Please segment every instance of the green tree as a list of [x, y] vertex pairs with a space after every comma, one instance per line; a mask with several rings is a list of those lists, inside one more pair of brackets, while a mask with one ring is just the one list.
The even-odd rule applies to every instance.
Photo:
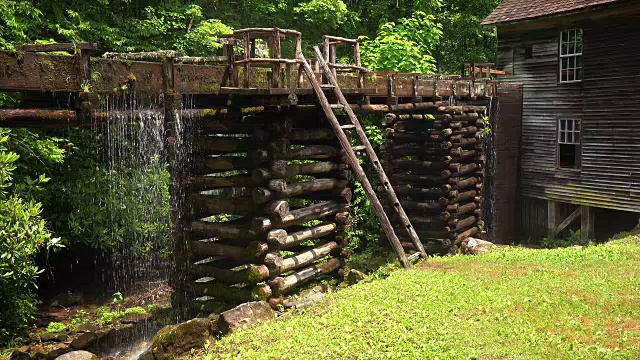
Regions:
[[404, 72], [419, 72], [427, 74], [435, 72], [436, 68], [436, 61], [432, 53], [439, 42], [442, 34], [441, 25], [436, 22], [434, 15], [428, 15], [421, 11], [417, 11], [411, 17], [400, 19], [397, 24], [392, 22], [382, 24], [375, 39], [370, 40], [362, 36], [362, 59], [364, 66], [376, 71], [393, 70]]

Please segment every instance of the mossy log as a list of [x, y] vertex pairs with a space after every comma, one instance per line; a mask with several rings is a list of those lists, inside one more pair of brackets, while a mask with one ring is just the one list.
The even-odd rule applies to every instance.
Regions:
[[262, 149], [257, 149], [249, 151], [248, 153], [248, 157], [250, 157], [256, 164], [260, 164], [268, 161], [273, 160], [273, 156], [274, 156], [273, 152], [260, 148]]
[[191, 273], [200, 277], [212, 277], [216, 280], [228, 283], [244, 284], [246, 283], [251, 284], [255, 284], [265, 280], [270, 276], [268, 268], [264, 265], [251, 265], [242, 270], [233, 270], [215, 267], [216, 266], [202, 265], [193, 265], [191, 269]]
[[246, 261], [250, 262], [258, 260], [268, 252], [268, 244], [266, 243], [255, 241], [246, 246], [237, 246], [222, 244], [216, 241], [204, 241], [200, 240], [191, 242], [191, 251], [196, 254], [208, 256], [218, 256], [235, 260]]
[[452, 168], [453, 176], [458, 177], [467, 175], [472, 174], [480, 170], [482, 170], [482, 165], [480, 165], [476, 163], [471, 163], [467, 164], [458, 164], [450, 166], [451, 170]]
[[437, 201], [431, 202], [420, 202], [405, 200], [400, 200], [400, 202], [405, 211], [415, 214], [415, 213], [430, 214], [437, 214], [446, 209], [446, 205], [448, 201], [444, 198], [442, 198]]
[[307, 146], [299, 147], [289, 149], [287, 153], [280, 155], [283, 159], [292, 160], [303, 160], [326, 159], [334, 158], [340, 156], [340, 148], [338, 147], [326, 145], [311, 145]]
[[402, 159], [395, 159], [391, 161], [391, 165], [395, 168], [405, 170], [423, 170], [427, 169], [435, 172], [439, 172], [448, 168], [447, 164], [443, 162], [433, 161], [410, 160]]
[[261, 182], [253, 180], [251, 176], [243, 175], [235, 175], [233, 176], [193, 176], [186, 179], [185, 184], [186, 187], [193, 191], [199, 191], [218, 188], [239, 187], [250, 187], [260, 185]]
[[455, 213], [458, 217], [466, 214], [470, 214], [474, 212], [478, 207], [478, 206], [479, 205], [474, 202], [472, 202], [459, 206], [456, 212]]
[[305, 268], [285, 277], [277, 277], [274, 279], [267, 282], [272, 288], [276, 296], [289, 292], [295, 288], [321, 275], [329, 273], [339, 268], [341, 264], [339, 260], [334, 257], [326, 262]]
[[266, 240], [274, 249], [287, 249], [291, 247], [299, 245], [309, 240], [320, 238], [332, 234], [336, 232], [337, 226], [335, 223], [329, 223], [308, 228], [295, 232], [289, 233], [284, 229], [280, 229], [272, 230], [267, 233]]
[[352, 188], [340, 187], [340, 186], [332, 190], [326, 190], [308, 193], [299, 195], [294, 198], [310, 200], [323, 201], [335, 200], [344, 203], [348, 204], [351, 202], [353, 195]]
[[461, 244], [464, 240], [468, 238], [478, 234], [480, 232], [478, 227], [473, 227], [461, 233], [457, 234], [456, 238], [455, 239], [455, 244], [457, 245]]
[[[454, 218], [451, 218], [450, 213], [443, 212], [433, 215], [419, 216], [421, 215], [412, 215], [408, 217], [410, 221], [413, 226], [418, 228], [421, 227], [439, 227], [452, 226], [454, 227], [458, 220]], [[395, 226], [403, 226], [403, 222], [397, 214], [392, 214], [390, 218]]]
[[335, 221], [337, 225], [341, 226], [341, 228], [345, 228], [343, 227], [351, 223], [352, 217], [351, 213], [348, 211], [342, 211], [344, 212], [339, 212], [335, 214]]
[[237, 153], [246, 152], [250, 150], [255, 149], [260, 145], [253, 139], [249, 137], [232, 137], [210, 136], [195, 136], [193, 142], [193, 147], [196, 152], [217, 154], [228, 153]]
[[[467, 149], [471, 148], [475, 148], [478, 143], [478, 139], [473, 137], [469, 138], [464, 137], [460, 138], [456, 138], [460, 141], [456, 141], [454, 144], [455, 147], [459, 147]], [[452, 139], [452, 140], [456, 140], [456, 139]]]
[[197, 156], [193, 158], [192, 165], [189, 171], [196, 174], [205, 174], [215, 172], [234, 170], [245, 170], [252, 169], [257, 165], [250, 157], [234, 156]]
[[464, 202], [468, 200], [471, 200], [478, 196], [478, 192], [474, 189], [472, 190], [465, 191], [463, 192], [459, 192], [457, 196], [450, 201], [453, 203], [460, 203]]
[[431, 141], [435, 142], [440, 141], [446, 141], [453, 132], [449, 129], [445, 129], [441, 130], [439, 129], [427, 130], [419, 132], [404, 132], [396, 131], [393, 129], [384, 129], [383, 135], [385, 138], [390, 140], [397, 144], [398, 143], [423, 143], [426, 141]]
[[257, 124], [239, 122], [237, 119], [219, 119], [208, 121], [210, 120], [202, 120], [197, 122], [198, 129], [200, 134], [251, 134], [255, 131]]
[[462, 219], [457, 222], [455, 226], [455, 230], [459, 232], [464, 229], [468, 228], [474, 225], [478, 222], [478, 219], [474, 216], [469, 216], [469, 217]]
[[289, 202], [282, 200], [275, 200], [268, 203], [265, 207], [264, 212], [273, 219], [277, 221], [281, 221], [286, 218], [290, 211]]
[[328, 201], [322, 203], [316, 204], [303, 208], [290, 211], [284, 218], [282, 221], [273, 221], [269, 218], [261, 217], [254, 218], [252, 225], [253, 230], [258, 233], [262, 233], [269, 230], [275, 226], [284, 227], [299, 225], [307, 221], [313, 220], [317, 220], [336, 213], [344, 209], [346, 206], [335, 201]]
[[460, 151], [456, 153], [456, 161], [466, 162], [475, 161], [481, 156], [481, 152], [476, 150], [464, 150], [460, 149]]
[[[403, 198], [424, 199], [433, 200], [441, 198], [447, 196], [447, 193], [443, 191], [441, 187], [430, 188], [408, 187], [402, 186], [394, 186], [393, 188], [399, 198]], [[377, 187], [380, 192], [384, 191], [383, 187]]]
[[336, 172], [337, 171], [346, 169], [346, 165], [333, 162], [313, 162], [315, 163], [299, 164], [289, 164], [286, 172], [283, 177], [286, 178], [292, 177], [298, 175], [313, 175]]
[[391, 177], [392, 182], [399, 185], [406, 184], [412, 185], [415, 184], [427, 185], [436, 186], [446, 184], [448, 180], [447, 177], [428, 175], [404, 174], [392, 174]]
[[334, 173], [337, 171], [346, 169], [346, 165], [340, 164], [333, 162], [318, 162], [303, 164], [290, 164], [285, 160], [279, 160], [271, 163], [271, 165], [264, 168], [255, 169], [252, 173], [252, 177], [257, 181], [264, 181], [275, 178], [281, 178], [279, 179], [289, 178], [298, 175], [307, 175], [330, 174]]
[[337, 141], [336, 135], [331, 128], [316, 128], [306, 129], [294, 128], [289, 135], [289, 138], [292, 143], [302, 143], [318, 141], [325, 141], [330, 140]]
[[464, 136], [467, 135], [474, 135], [478, 132], [478, 128], [474, 126], [470, 126], [466, 127], [463, 127], [458, 130], [459, 131], [452, 133], [455, 135], [456, 135], [460, 134]]
[[268, 184], [269, 189], [261, 188], [255, 188], [253, 191], [253, 198], [256, 203], [263, 203], [275, 198], [285, 198], [296, 197], [305, 194], [318, 191], [335, 189], [338, 185], [339, 181], [335, 179], [315, 179], [307, 182], [287, 184], [283, 181], [275, 180], [270, 181]]
[[253, 286], [237, 287], [216, 281], [212, 278], [205, 278], [200, 281], [192, 282], [192, 291], [194, 295], [199, 297], [206, 296], [210, 296], [220, 300], [225, 300], [233, 302], [246, 302], [260, 300], [268, 300], [272, 295], [272, 290], [270, 286], [266, 284], [262, 284]]
[[265, 256], [264, 261], [271, 275], [277, 275], [285, 272], [303, 267], [308, 265], [319, 259], [324, 257], [340, 248], [334, 240], [327, 243], [306, 251], [285, 258], [279, 252], [270, 252]]
[[193, 194], [190, 198], [193, 209], [193, 214], [194, 218], [203, 218], [215, 215], [222, 214], [247, 215], [251, 215], [257, 211], [257, 209], [251, 197], [227, 197], [211, 195], [197, 194]]
[[468, 189], [475, 188], [475, 187], [480, 181], [477, 177], [473, 176], [474, 177], [465, 178], [461, 178], [457, 177], [449, 179], [449, 183], [454, 186], [456, 190], [461, 191]]
[[[434, 130], [439, 128], [436, 127], [436, 123], [424, 122], [420, 122], [403, 120], [401, 121], [396, 121], [392, 126], [392, 130], [399, 132], [424, 132]], [[440, 126], [440, 130], [441, 129], [446, 127]]]
[[252, 240], [258, 236], [252, 231], [250, 222], [244, 219], [239, 220], [237, 220], [222, 222], [212, 222], [197, 220], [191, 222], [189, 229], [191, 232], [192, 240], [196, 240], [216, 237], [214, 238], [229, 239]]
[[415, 230], [421, 240], [434, 239], [445, 239], [454, 240], [457, 234], [449, 232], [445, 229], [420, 229], [416, 228]]

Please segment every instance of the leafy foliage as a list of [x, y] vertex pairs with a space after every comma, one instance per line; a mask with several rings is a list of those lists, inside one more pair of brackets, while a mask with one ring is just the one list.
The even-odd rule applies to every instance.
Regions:
[[47, 327], [46, 331], [49, 333], [57, 333], [65, 331], [67, 328], [68, 327], [64, 324], [59, 322], [50, 322]]
[[16, 334], [24, 329], [36, 309], [37, 302], [31, 292], [35, 285], [36, 278], [41, 271], [36, 266], [33, 258], [40, 250], [52, 247], [60, 246], [59, 239], [53, 238], [45, 226], [44, 220], [40, 217], [41, 205], [33, 200], [26, 200], [21, 196], [20, 189], [30, 189], [37, 181], [32, 184], [26, 184], [19, 182], [12, 182], [14, 172], [19, 155], [14, 152], [8, 151], [9, 131], [0, 129], [0, 306], [3, 310], [0, 314], [0, 344], [7, 342]]
[[432, 52], [442, 36], [441, 25], [435, 21], [435, 17], [417, 10], [410, 18], [401, 18], [397, 24], [393, 22], [382, 24], [375, 39], [369, 40], [365, 37], [361, 37], [363, 54], [362, 60], [364, 65], [375, 71], [395, 70], [402, 72], [419, 72], [427, 74], [435, 72], [436, 68], [436, 62]]

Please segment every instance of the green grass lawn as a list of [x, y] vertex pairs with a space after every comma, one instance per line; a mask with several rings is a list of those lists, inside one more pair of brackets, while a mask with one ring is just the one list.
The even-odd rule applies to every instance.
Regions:
[[640, 234], [598, 246], [549, 250], [507, 248], [485, 256], [460, 256], [432, 259], [409, 271], [395, 270], [386, 278], [369, 281], [332, 294], [327, 300], [304, 311], [288, 314], [275, 321], [224, 338], [208, 348], [208, 358], [259, 359], [628, 359], [640, 359]]

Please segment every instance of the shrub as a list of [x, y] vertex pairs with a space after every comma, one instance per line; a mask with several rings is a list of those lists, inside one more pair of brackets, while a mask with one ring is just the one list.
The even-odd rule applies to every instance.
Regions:
[[46, 331], [49, 333], [57, 333], [65, 331], [67, 328], [68, 327], [64, 324], [59, 322], [52, 322], [48, 324], [47, 329]]
[[[59, 239], [52, 238], [45, 226], [45, 222], [40, 217], [41, 205], [34, 201], [27, 201], [20, 197], [17, 188], [25, 184], [12, 184], [13, 172], [16, 168], [15, 162], [20, 157], [16, 154], [8, 151], [6, 147], [9, 137], [9, 131], [0, 129], [0, 310], [0, 344], [4, 344], [26, 327], [36, 310], [37, 301], [32, 292], [37, 276], [41, 272], [34, 263], [34, 255], [42, 249], [59, 246]], [[40, 176], [39, 182], [46, 182], [46, 178]]]

